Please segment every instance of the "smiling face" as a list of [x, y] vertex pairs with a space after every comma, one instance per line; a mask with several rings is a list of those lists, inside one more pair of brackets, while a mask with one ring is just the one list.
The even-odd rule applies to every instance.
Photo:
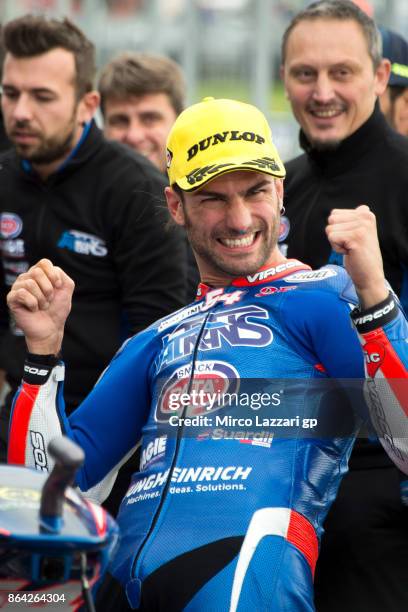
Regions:
[[383, 59], [376, 71], [368, 51], [367, 41], [359, 24], [352, 20], [322, 19], [308, 19], [298, 23], [290, 33], [287, 41], [285, 59], [282, 69], [282, 76], [294, 115], [311, 143], [317, 148], [332, 148], [356, 131], [372, 114], [377, 96], [383, 92], [387, 84], [389, 73], [389, 62]]
[[197, 258], [202, 280], [214, 286], [227, 285], [234, 277], [250, 275], [266, 264], [275, 264], [284, 260], [277, 247], [280, 219], [279, 212], [283, 196], [283, 181], [261, 173], [249, 171], [235, 171], [223, 175], [206, 184], [203, 188], [193, 192], [183, 194], [183, 200], [170, 188], [165, 189], [170, 211], [176, 222], [186, 227], [189, 240]]
[[126, 99], [107, 98], [104, 107], [104, 131], [107, 138], [125, 143], [132, 148], [149, 159], [162, 172], [166, 172], [166, 141], [170, 130], [176, 118], [176, 113], [167, 94], [163, 93], [143, 94], [141, 97], [130, 96]]

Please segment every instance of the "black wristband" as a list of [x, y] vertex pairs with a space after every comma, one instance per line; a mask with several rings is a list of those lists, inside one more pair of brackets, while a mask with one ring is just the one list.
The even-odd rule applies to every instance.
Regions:
[[53, 369], [60, 361], [59, 357], [50, 354], [48, 355], [42, 355], [27, 353], [24, 365], [24, 369], [23, 380], [29, 384], [37, 385], [41, 385], [46, 383]]
[[398, 305], [391, 291], [389, 294], [385, 300], [365, 310], [361, 310], [357, 306], [351, 313], [351, 317], [358, 332], [362, 334], [369, 332], [382, 327], [398, 316]]

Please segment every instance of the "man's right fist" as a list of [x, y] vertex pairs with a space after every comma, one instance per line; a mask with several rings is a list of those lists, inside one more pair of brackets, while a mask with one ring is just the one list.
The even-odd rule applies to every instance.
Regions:
[[36, 354], [58, 354], [61, 347], [65, 322], [71, 309], [71, 300], [74, 289], [74, 282], [61, 268], [54, 266], [50, 260], [42, 259], [26, 272], [18, 276], [7, 297], [8, 306], [15, 320], [17, 327], [23, 331], [29, 351]]

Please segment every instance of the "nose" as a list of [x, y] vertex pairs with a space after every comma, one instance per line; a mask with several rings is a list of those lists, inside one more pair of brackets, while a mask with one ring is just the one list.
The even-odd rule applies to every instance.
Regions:
[[140, 121], [134, 119], [130, 124], [124, 138], [124, 142], [130, 146], [136, 148], [142, 144], [145, 139], [145, 129], [143, 125], [142, 125]]
[[229, 229], [241, 234], [245, 234], [252, 226], [252, 216], [250, 207], [241, 196], [235, 196], [230, 200], [227, 212], [226, 224]]
[[326, 103], [332, 100], [334, 95], [333, 89], [332, 82], [328, 74], [324, 73], [319, 73], [316, 79], [313, 94], [313, 99], [320, 103]]
[[29, 121], [32, 117], [32, 111], [29, 96], [23, 93], [21, 93], [18, 98], [14, 106], [13, 111], [13, 117], [16, 121], [20, 122], [25, 121]]

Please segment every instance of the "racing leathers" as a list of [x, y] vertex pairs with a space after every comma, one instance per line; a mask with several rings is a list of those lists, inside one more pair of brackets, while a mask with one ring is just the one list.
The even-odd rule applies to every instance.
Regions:
[[[263, 610], [302, 612], [313, 611], [313, 575], [324, 518], [335, 496], [364, 413], [360, 402], [366, 362], [368, 375], [365, 392], [375, 428], [388, 453], [401, 469], [408, 471], [407, 367], [408, 361], [408, 325], [392, 294], [382, 303], [366, 311], [351, 310], [358, 300], [349, 277], [344, 269], [331, 265], [315, 271], [293, 259], [272, 268], [264, 268], [249, 277], [235, 279], [229, 287], [213, 289], [201, 284], [198, 301], [157, 322], [125, 343], [86, 400], [67, 420], [62, 403], [63, 366], [47, 357], [29, 356], [22, 385], [15, 399], [10, 434], [9, 461], [47, 470], [49, 460], [45, 445], [60, 427], [85, 450], [86, 461], [76, 480], [83, 492], [105, 478], [142, 437], [141, 465], [122, 503], [118, 518], [122, 536], [111, 566], [111, 574], [122, 583], [132, 608], [143, 610], [232, 611]], [[350, 322], [351, 311], [359, 336]]]

